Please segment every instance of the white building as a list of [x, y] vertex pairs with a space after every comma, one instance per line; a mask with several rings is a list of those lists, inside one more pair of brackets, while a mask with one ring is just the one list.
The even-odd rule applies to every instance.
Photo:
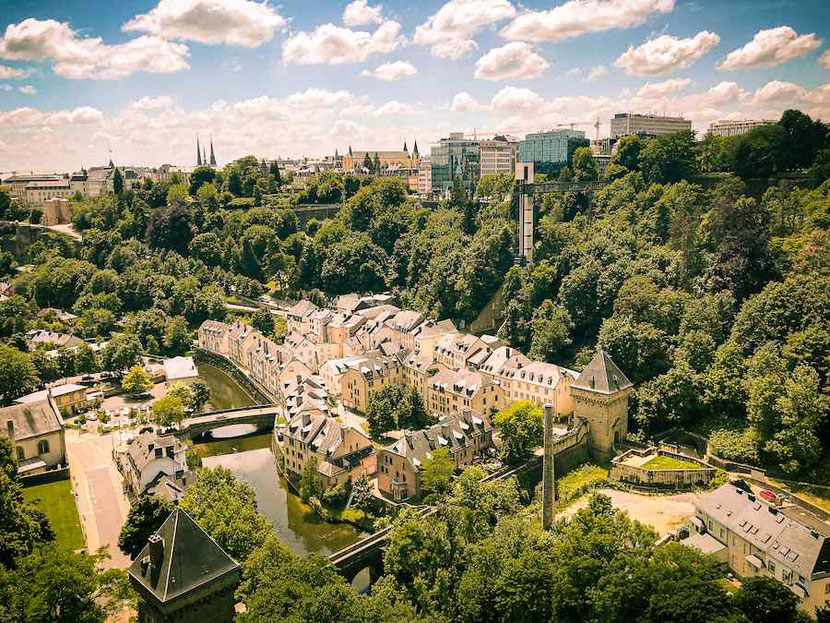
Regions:
[[755, 120], [751, 119], [735, 120], [726, 119], [717, 121], [710, 124], [708, 133], [720, 136], [733, 136], [745, 134], [756, 128], [776, 123], [774, 120]]
[[178, 356], [173, 358], [164, 360], [164, 365], [166, 380], [168, 385], [178, 382], [189, 383], [198, 379], [198, 372], [193, 360], [191, 357]]
[[419, 196], [427, 196], [431, 194], [432, 190], [432, 175], [431, 158], [426, 156], [421, 159], [418, 175], [417, 190]]
[[611, 137], [616, 138], [633, 134], [654, 136], [692, 130], [692, 122], [682, 117], [677, 117], [649, 114], [627, 113], [617, 113], [611, 120]]
[[494, 174], [507, 174], [512, 176], [515, 171], [517, 152], [520, 141], [517, 137], [509, 136], [497, 136], [490, 140], [483, 140], [480, 142], [481, 158], [481, 175]]

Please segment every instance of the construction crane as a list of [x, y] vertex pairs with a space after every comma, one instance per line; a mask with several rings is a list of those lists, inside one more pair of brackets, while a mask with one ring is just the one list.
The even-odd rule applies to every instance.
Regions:
[[595, 129], [595, 136], [597, 141], [601, 140], [600, 139], [600, 121], [598, 116], [595, 121], [578, 121], [567, 123], [557, 124], [556, 128], [557, 127], [569, 127], [574, 130], [575, 126], [593, 126]]

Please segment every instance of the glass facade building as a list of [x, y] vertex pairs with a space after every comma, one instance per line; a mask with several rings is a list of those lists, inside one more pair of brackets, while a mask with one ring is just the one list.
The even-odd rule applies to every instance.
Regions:
[[444, 138], [431, 147], [432, 188], [435, 193], [443, 194], [451, 190], [456, 182], [468, 193], [473, 193], [480, 177], [481, 156], [480, 141], [464, 138], [463, 133], [450, 133], [449, 138]]
[[518, 162], [528, 163], [533, 161], [536, 173], [555, 174], [569, 162], [572, 155], [576, 148], [589, 145], [585, 132], [580, 130], [562, 129], [539, 133], [527, 134], [524, 140], [519, 143], [518, 156]]

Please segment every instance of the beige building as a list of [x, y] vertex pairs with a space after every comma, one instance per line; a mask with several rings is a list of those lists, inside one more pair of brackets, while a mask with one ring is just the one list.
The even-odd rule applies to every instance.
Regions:
[[68, 198], [51, 198], [44, 201], [42, 207], [43, 212], [41, 224], [49, 226], [54, 225], [70, 223], [72, 219], [72, 205]]
[[347, 370], [340, 377], [341, 391], [340, 396], [345, 407], [361, 412], [365, 412], [374, 395], [385, 387], [391, 385], [399, 385], [403, 383], [403, 367], [399, 360], [396, 356], [388, 356], [372, 355], [356, 361], [349, 361]]
[[432, 174], [431, 159], [428, 155], [421, 159], [418, 173], [417, 186], [417, 194], [422, 197], [429, 197], [432, 193]]
[[41, 473], [49, 469], [66, 465], [65, 425], [58, 406], [52, 397], [48, 396], [40, 400], [16, 404], [0, 409], [0, 435], [7, 437], [14, 444], [18, 463], [18, 474], [23, 475], [31, 475]]
[[492, 174], [506, 174], [512, 177], [515, 171], [518, 147], [520, 141], [517, 137], [509, 136], [497, 136], [490, 140], [484, 140], [480, 141], [481, 167], [481, 176]]
[[709, 134], [721, 136], [735, 136], [745, 134], [759, 127], [778, 123], [774, 120], [755, 120], [751, 119], [731, 120], [721, 120], [711, 123], [708, 130]]
[[382, 170], [387, 169], [419, 169], [420, 157], [416, 143], [411, 155], [408, 150], [398, 151], [353, 151], [350, 146], [347, 154], [343, 156], [343, 171], [346, 173], [352, 173], [356, 172], [361, 173], [365, 172], [364, 163], [367, 156], [373, 163], [376, 155]]
[[830, 599], [830, 540], [826, 532], [826, 524], [808, 515], [792, 512], [792, 508], [776, 508], [729, 482], [707, 495], [695, 503], [695, 514], [690, 520], [693, 535], [683, 542], [704, 551], [727, 563], [731, 569], [741, 577], [771, 577], [781, 582], [801, 598], [801, 607], [811, 614], [816, 606], [824, 606]]
[[426, 398], [428, 395], [428, 389], [431, 377], [443, 370], [448, 369], [445, 365], [437, 362], [429, 354], [420, 354], [413, 351], [408, 351], [401, 354], [401, 359], [403, 367], [403, 381], [405, 385], [416, 388], [426, 403]]
[[471, 409], [479, 413], [491, 414], [507, 406], [503, 390], [498, 382], [489, 381], [479, 373], [468, 370], [454, 370], [446, 369], [438, 372], [429, 378], [427, 385], [427, 391], [424, 399], [428, 412], [438, 414], [448, 414], [461, 412], [465, 409]]
[[87, 387], [79, 384], [66, 383], [52, 388], [44, 389], [16, 399], [15, 402], [19, 404], [28, 404], [39, 403], [50, 398], [53, 400], [62, 414], [75, 414], [87, 409], [88, 405], [87, 398]]
[[612, 139], [632, 134], [652, 136], [692, 130], [692, 122], [682, 117], [675, 117], [649, 114], [627, 113], [616, 113], [610, 122], [610, 132]]
[[27, 184], [25, 190], [25, 202], [31, 206], [42, 206], [46, 201], [60, 198], [67, 199], [73, 195], [70, 185], [69, 179], [60, 178], [60, 180], [38, 181], [34, 181]]
[[459, 369], [468, 367], [478, 361], [482, 364], [493, 350], [502, 345], [497, 341], [484, 341], [486, 336], [478, 337], [472, 334], [462, 333], [451, 333], [443, 336], [435, 345], [434, 356], [437, 361], [452, 369]]
[[28, 185], [32, 183], [51, 182], [62, 182], [64, 178], [60, 175], [56, 174], [37, 174], [33, 173], [27, 174], [19, 174], [15, 173], [10, 176], [2, 180], [2, 185], [8, 187], [12, 197], [22, 201], [27, 201], [26, 190]]
[[181, 478], [187, 469], [186, 460], [186, 445], [173, 435], [160, 436], [153, 432], [146, 432], [130, 440], [125, 452], [119, 456], [118, 465], [123, 476], [128, 492], [133, 496], [141, 495], [162, 476], [167, 476], [173, 478]]
[[318, 474], [325, 489], [339, 483], [343, 484], [362, 475], [373, 475], [376, 470], [376, 457], [371, 441], [366, 434], [354, 427], [342, 424], [333, 418], [323, 415], [315, 415], [305, 412], [292, 418], [287, 425], [276, 428], [277, 446], [282, 456], [283, 467], [288, 476], [295, 480], [299, 479], [308, 461], [314, 457], [317, 461]]
[[434, 452], [440, 449], [446, 449], [458, 470], [473, 463], [475, 459], [480, 458], [493, 448], [492, 427], [487, 416], [469, 409], [459, 413], [445, 416], [436, 424], [426, 429], [413, 432], [407, 431], [401, 439], [379, 450], [377, 462], [378, 487], [381, 493], [395, 500], [404, 500], [419, 494], [421, 485], [420, 481], [421, 471], [425, 463], [432, 458]]

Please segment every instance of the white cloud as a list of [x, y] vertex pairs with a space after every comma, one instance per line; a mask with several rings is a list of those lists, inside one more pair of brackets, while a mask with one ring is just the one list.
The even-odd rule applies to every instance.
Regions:
[[397, 21], [389, 20], [384, 22], [372, 33], [354, 30], [332, 24], [324, 24], [317, 27], [314, 31], [308, 32], [303, 31], [292, 34], [283, 44], [283, 59], [286, 64], [350, 64], [362, 62], [375, 54], [383, 54], [391, 52], [404, 43], [405, 39], [400, 34], [401, 26]]
[[129, 109], [140, 111], [146, 111], [159, 110], [172, 107], [175, 104], [173, 98], [169, 96], [145, 96], [129, 104]]
[[148, 13], [136, 16], [122, 27], [126, 31], [144, 31], [166, 39], [194, 41], [205, 44], [224, 44], [255, 48], [272, 39], [275, 31], [286, 26], [288, 21], [266, 2], [256, 2], [249, 0], [162, 0]]
[[379, 24], [383, 22], [382, 11], [382, 6], [377, 6], [373, 7], [369, 5], [367, 0], [355, 0], [347, 5], [343, 13], [343, 23], [349, 27], [353, 27], [366, 26], [375, 23]]
[[86, 125], [102, 121], [104, 116], [99, 110], [89, 107], [80, 107], [70, 110], [63, 110], [51, 112], [46, 112], [33, 108], [27, 107], [6, 111], [0, 111], [0, 125], [10, 125], [22, 128], [29, 128], [47, 126], [63, 126]]
[[0, 64], [0, 79], [17, 79], [24, 78], [31, 74], [31, 70], [24, 70]]
[[628, 28], [644, 23], [652, 13], [667, 13], [672, 11], [676, 0], [570, 0], [552, 9], [545, 11], [530, 11], [518, 16], [501, 31], [502, 35], [510, 40], [541, 41], [556, 41], [578, 36], [588, 32], [595, 32], [618, 28]]
[[758, 67], [772, 67], [780, 65], [790, 60], [801, 57], [818, 48], [822, 42], [814, 33], [799, 35], [791, 28], [787, 26], [781, 26], [776, 28], [760, 31], [744, 46], [729, 53], [726, 58], [717, 68], [725, 70], [734, 70]]
[[701, 31], [691, 38], [682, 39], [669, 35], [663, 35], [645, 42], [636, 48], [629, 46], [628, 50], [615, 61], [615, 66], [625, 69], [626, 73], [636, 75], [657, 75], [669, 73], [677, 69], [685, 68], [689, 66], [719, 43], [720, 39], [719, 35], [706, 31]]
[[608, 70], [604, 65], [599, 65], [591, 68], [588, 75], [587, 80], [591, 82], [595, 81], [608, 74]]
[[454, 112], [471, 112], [479, 109], [480, 105], [478, 101], [473, 96], [467, 92], [459, 92], [454, 96], [449, 108]]
[[372, 116], [376, 117], [397, 116], [405, 116], [417, 114], [419, 111], [417, 107], [412, 105], [400, 102], [395, 100], [392, 100], [385, 103], [372, 112]]
[[80, 37], [67, 23], [29, 18], [18, 24], [9, 24], [0, 42], [0, 58], [19, 60], [54, 60], [54, 72], [66, 78], [83, 79], [112, 79], [121, 78], [137, 71], [146, 71], [152, 73], [170, 73], [189, 68], [186, 60], [189, 55], [188, 48], [182, 44], [172, 43], [155, 36], [142, 36], [122, 44], [106, 45], [100, 38]]
[[503, 88], [492, 97], [490, 105], [495, 111], [509, 112], [513, 112], [521, 110], [530, 111], [541, 105], [543, 101], [540, 96], [530, 89], [509, 86]]
[[19, 92], [26, 95], [33, 95], [37, 93], [37, 89], [32, 85], [24, 85], [19, 87]]
[[807, 94], [807, 90], [803, 87], [794, 83], [775, 80], [767, 83], [756, 91], [754, 98], [756, 102], [785, 101], [795, 101], [801, 99]]
[[830, 49], [828, 49], [819, 59], [819, 63], [825, 67], [825, 68], [830, 69]]
[[449, 0], [434, 14], [429, 17], [425, 23], [416, 27], [413, 41], [418, 44], [430, 46], [432, 55], [439, 58], [456, 59], [462, 58], [478, 47], [472, 37], [484, 27], [516, 16], [516, 10], [509, 0]]
[[13, 90], [13, 87], [11, 85], [7, 84], [0, 84], [0, 91], [9, 91]]
[[583, 69], [579, 68], [572, 68], [568, 70], [562, 75], [565, 77], [575, 77], [581, 74]]
[[417, 70], [413, 64], [407, 61], [394, 61], [396, 62], [385, 63], [378, 66], [373, 70], [362, 70], [361, 76], [372, 77], [384, 81], [396, 81], [414, 77], [417, 73]]
[[523, 42], [511, 42], [502, 47], [493, 49], [477, 60], [475, 64], [474, 77], [494, 81], [508, 79], [529, 79], [541, 77], [549, 66], [548, 62], [527, 43]]
[[693, 84], [693, 80], [686, 78], [675, 78], [656, 83], [646, 82], [637, 92], [637, 96], [643, 98], [660, 98], [665, 97], [677, 90], [681, 90]]

